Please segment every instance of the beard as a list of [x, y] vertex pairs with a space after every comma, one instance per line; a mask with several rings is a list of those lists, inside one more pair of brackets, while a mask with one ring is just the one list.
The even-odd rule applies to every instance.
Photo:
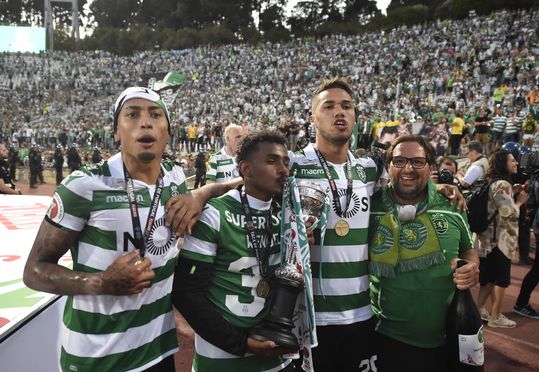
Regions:
[[153, 153], [149, 152], [142, 152], [137, 155], [137, 158], [142, 161], [146, 161], [145, 162], [154, 160], [156, 157], [157, 156]]
[[426, 185], [418, 185], [412, 189], [405, 189], [400, 186], [398, 182], [395, 182], [393, 189], [394, 193], [402, 199], [412, 201], [416, 201], [426, 194], [427, 190]]

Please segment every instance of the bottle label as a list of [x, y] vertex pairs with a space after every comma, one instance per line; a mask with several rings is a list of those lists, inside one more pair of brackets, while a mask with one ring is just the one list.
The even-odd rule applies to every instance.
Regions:
[[459, 345], [459, 359], [461, 363], [471, 365], [478, 366], [482, 366], [484, 363], [484, 347], [483, 326], [481, 326], [477, 334], [471, 335], [464, 335], [460, 334], [458, 335]]

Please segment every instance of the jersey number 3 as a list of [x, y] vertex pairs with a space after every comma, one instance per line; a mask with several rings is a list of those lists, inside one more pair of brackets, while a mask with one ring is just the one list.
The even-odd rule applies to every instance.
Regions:
[[[251, 288], [251, 294], [253, 298], [253, 301], [249, 303], [243, 303], [239, 301], [239, 296], [235, 295], [227, 295], [225, 301], [226, 306], [234, 315], [244, 317], [255, 317], [264, 309], [265, 299], [257, 296], [255, 289], [261, 278], [255, 270], [253, 270], [254, 274], [253, 276], [249, 275], [242, 275], [242, 287]], [[232, 272], [239, 272], [245, 269], [257, 267], [257, 261], [255, 257], [243, 257], [230, 264], [228, 270]]]

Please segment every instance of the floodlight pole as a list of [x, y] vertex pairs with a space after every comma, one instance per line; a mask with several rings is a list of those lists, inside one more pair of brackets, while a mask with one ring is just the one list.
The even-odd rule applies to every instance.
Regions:
[[72, 24], [71, 37], [75, 38], [77, 42], [80, 40], [79, 23], [78, 0], [44, 0], [44, 26], [48, 35], [49, 41], [49, 50], [54, 50], [53, 32], [54, 32], [53, 24], [53, 20], [52, 3], [57, 2], [70, 3], [72, 7]]

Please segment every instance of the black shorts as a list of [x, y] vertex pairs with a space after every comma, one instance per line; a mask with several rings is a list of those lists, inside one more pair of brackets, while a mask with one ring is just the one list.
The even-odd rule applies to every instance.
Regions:
[[493, 283], [499, 287], [506, 288], [510, 285], [510, 280], [511, 260], [504, 255], [499, 249], [498, 247], [495, 247], [492, 252], [487, 255], [488, 256], [480, 259], [480, 273], [479, 277], [480, 285], [484, 286], [489, 283]]
[[375, 323], [374, 317], [368, 320], [346, 325], [317, 326], [318, 347], [312, 349], [314, 367], [316, 371], [332, 372], [367, 371], [375, 371], [377, 358], [374, 339], [375, 335], [374, 329]]

